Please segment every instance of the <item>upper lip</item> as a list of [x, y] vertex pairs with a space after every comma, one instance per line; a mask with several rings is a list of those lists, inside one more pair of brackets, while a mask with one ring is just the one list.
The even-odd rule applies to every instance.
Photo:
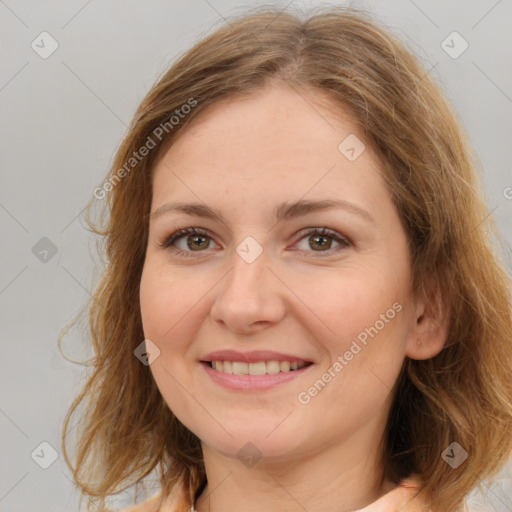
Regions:
[[262, 350], [246, 352], [239, 352], [235, 350], [220, 350], [208, 354], [201, 358], [201, 361], [235, 361], [251, 363], [265, 361], [288, 361], [292, 362], [296, 361], [305, 363], [312, 362], [294, 355]]

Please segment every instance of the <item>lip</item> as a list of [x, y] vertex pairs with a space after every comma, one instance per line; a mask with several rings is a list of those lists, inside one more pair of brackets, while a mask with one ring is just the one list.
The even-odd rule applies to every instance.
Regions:
[[312, 362], [300, 357], [294, 355], [262, 350], [246, 352], [242, 353], [234, 350], [220, 350], [208, 354], [200, 359], [201, 362], [220, 361], [235, 361], [251, 363], [263, 361], [269, 361], [273, 360], [278, 361], [283, 361], [311, 363]]

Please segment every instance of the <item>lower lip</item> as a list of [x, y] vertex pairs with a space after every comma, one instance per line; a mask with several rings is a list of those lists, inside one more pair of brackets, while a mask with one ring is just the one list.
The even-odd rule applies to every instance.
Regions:
[[308, 365], [296, 370], [285, 372], [280, 372], [275, 374], [253, 375], [242, 375], [225, 373], [214, 369], [210, 367], [209, 363], [202, 362], [201, 364], [211, 379], [218, 384], [228, 389], [234, 390], [253, 391], [270, 389], [299, 377], [309, 371], [313, 364]]

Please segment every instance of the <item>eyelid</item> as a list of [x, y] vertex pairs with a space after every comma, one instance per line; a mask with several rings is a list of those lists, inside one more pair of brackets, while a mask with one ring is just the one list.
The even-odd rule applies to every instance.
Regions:
[[[325, 251], [306, 251], [299, 249], [293, 249], [298, 252], [317, 253], [321, 257], [331, 256], [339, 252], [343, 249], [355, 246], [350, 238], [332, 229], [325, 227], [319, 227], [317, 226], [304, 228], [296, 233], [294, 245], [306, 237], [316, 235], [329, 237], [341, 245], [333, 249], [329, 249]], [[204, 251], [184, 251], [172, 245], [178, 240], [184, 237], [197, 234], [214, 241], [214, 237], [210, 235], [209, 231], [203, 228], [191, 226], [186, 228], [178, 229], [169, 235], [158, 241], [158, 245], [165, 249], [169, 249], [173, 247], [172, 251], [177, 254], [187, 256], [196, 253], [206, 252]]]
[[345, 243], [348, 245], [353, 245], [353, 242], [347, 236], [343, 235], [332, 229], [325, 227], [309, 227], [301, 230], [295, 235], [296, 239], [296, 243], [302, 239], [307, 236], [318, 235], [322, 235], [327, 236], [336, 240], [336, 241]]
[[207, 237], [213, 240], [213, 238], [206, 229], [198, 227], [191, 226], [186, 228], [179, 229], [175, 231], [169, 235], [163, 237], [162, 239], [158, 240], [158, 243], [163, 249], [171, 247], [173, 243], [183, 237], [189, 236], [195, 234]]

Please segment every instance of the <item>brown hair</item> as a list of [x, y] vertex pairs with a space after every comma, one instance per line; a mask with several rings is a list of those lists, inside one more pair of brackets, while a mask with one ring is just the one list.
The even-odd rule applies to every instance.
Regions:
[[[422, 477], [422, 490], [433, 510], [459, 511], [465, 496], [482, 480], [496, 475], [512, 449], [512, 383], [510, 377], [512, 314], [510, 279], [489, 235], [499, 236], [483, 200], [484, 193], [476, 171], [479, 164], [454, 111], [421, 64], [396, 37], [360, 9], [333, 6], [302, 21], [298, 15], [266, 7], [232, 20], [187, 51], [158, 81], [143, 100], [116, 155], [106, 183], [101, 226], [89, 220], [94, 198], [87, 207], [87, 221], [93, 232], [104, 238], [107, 265], [89, 306], [89, 322], [95, 355], [87, 364], [93, 371], [65, 418], [62, 441], [65, 458], [82, 493], [103, 507], [107, 496], [140, 481], [158, 468], [163, 497], [183, 491], [191, 503], [204, 485], [205, 475], [200, 442], [170, 411], [159, 392], [148, 367], [134, 357], [134, 349], [144, 340], [139, 303], [139, 285], [145, 256], [152, 191], [152, 169], [168, 147], [205, 108], [224, 99], [249, 95], [276, 79], [294, 87], [321, 91], [351, 114], [382, 161], [383, 174], [408, 237], [412, 264], [412, 290], [417, 297], [428, 298], [431, 308], [448, 307], [451, 322], [445, 346], [437, 356], [427, 360], [405, 359], [385, 433], [385, 472], [394, 483], [415, 473]], [[81, 404], [86, 406], [80, 422], [75, 465], [70, 462], [65, 446], [71, 417]], [[161, 126], [168, 126], [161, 143], [120, 177], [121, 169]], [[440, 456], [453, 441], [459, 443], [470, 455], [462, 465], [454, 470]], [[193, 99], [197, 103], [175, 124], [169, 124], [170, 116]]]

